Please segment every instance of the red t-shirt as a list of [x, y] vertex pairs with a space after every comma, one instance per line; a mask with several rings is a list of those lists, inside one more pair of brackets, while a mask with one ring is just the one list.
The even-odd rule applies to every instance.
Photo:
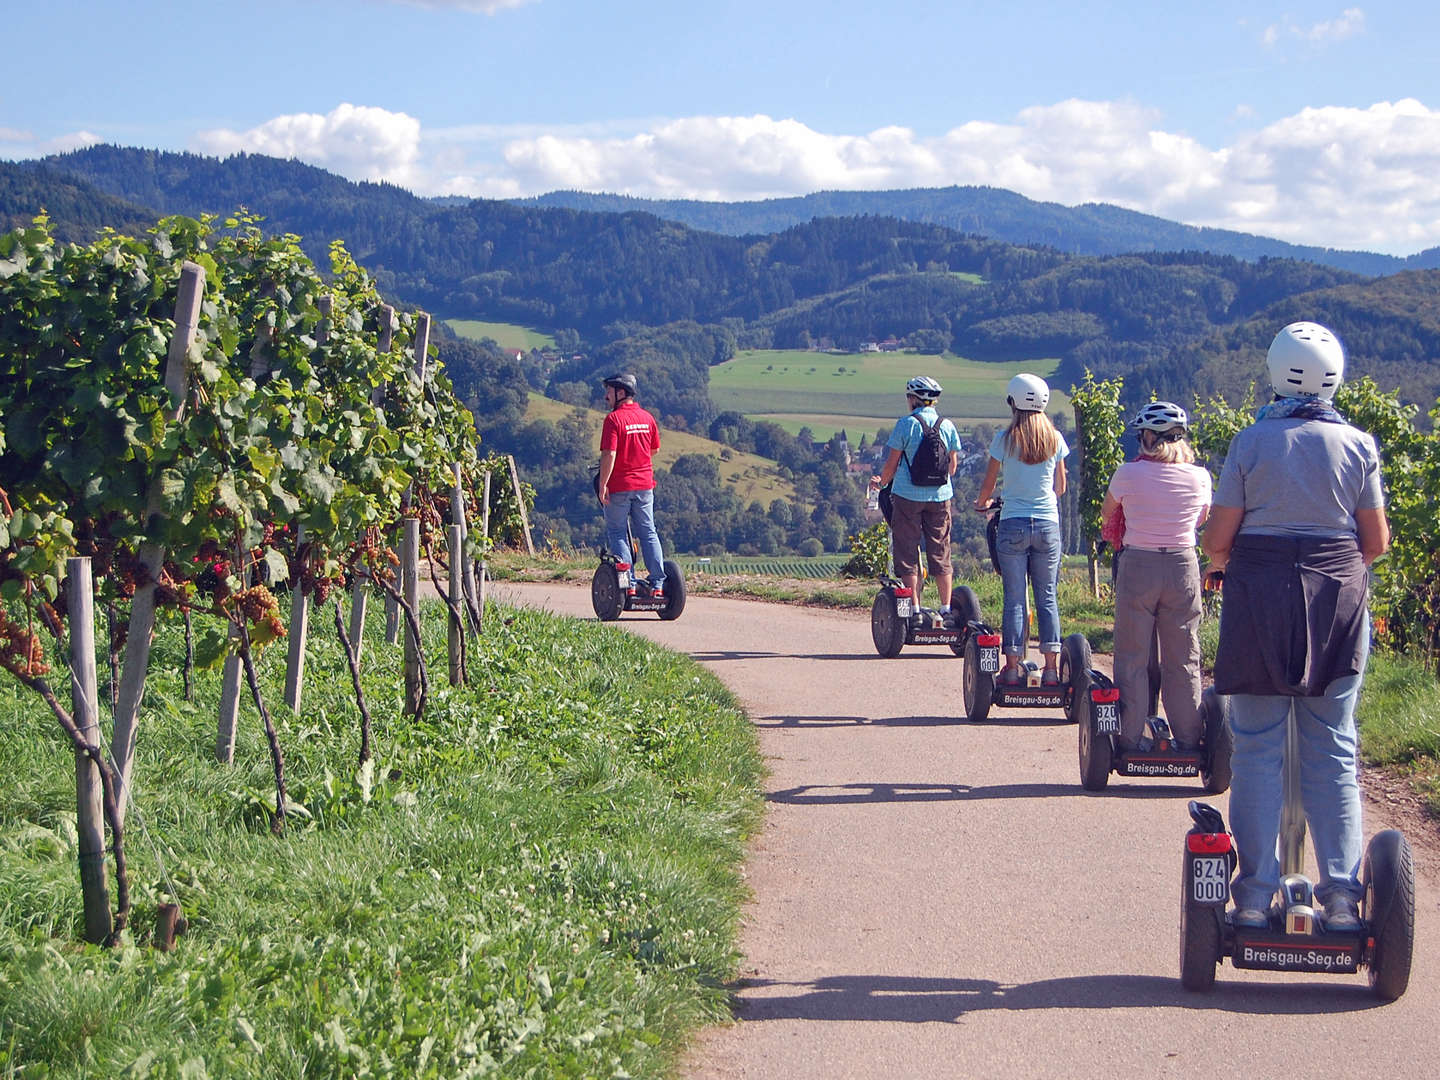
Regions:
[[661, 447], [658, 426], [653, 416], [630, 398], [621, 405], [607, 414], [603, 423], [600, 447], [602, 451], [613, 450], [616, 454], [615, 462], [608, 484], [608, 490], [620, 492], [649, 490], [655, 487], [652, 465], [652, 455]]

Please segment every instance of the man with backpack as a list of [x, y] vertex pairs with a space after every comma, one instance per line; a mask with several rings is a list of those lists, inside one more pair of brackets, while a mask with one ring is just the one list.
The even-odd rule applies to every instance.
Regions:
[[871, 477], [873, 487], [891, 486], [891, 524], [895, 574], [916, 593], [918, 609], [919, 564], [918, 553], [923, 540], [930, 577], [936, 582], [942, 616], [949, 622], [953, 573], [950, 558], [952, 476], [956, 468], [961, 444], [958, 431], [950, 421], [939, 416], [934, 406], [943, 390], [938, 382], [926, 376], [916, 376], [905, 385], [910, 413], [897, 422], [887, 443], [889, 454], [879, 474]]

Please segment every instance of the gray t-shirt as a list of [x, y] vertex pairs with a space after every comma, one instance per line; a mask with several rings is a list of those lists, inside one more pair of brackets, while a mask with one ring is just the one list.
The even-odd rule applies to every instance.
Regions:
[[1233, 438], [1214, 496], [1214, 505], [1245, 510], [1240, 533], [1331, 538], [1356, 535], [1355, 510], [1383, 508], [1379, 455], [1372, 436], [1348, 424], [1293, 418], [1259, 420]]

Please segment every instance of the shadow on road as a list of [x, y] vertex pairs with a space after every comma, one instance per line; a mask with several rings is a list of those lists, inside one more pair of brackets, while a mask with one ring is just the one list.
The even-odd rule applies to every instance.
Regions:
[[1177, 978], [1114, 974], [1070, 977], [1010, 985], [989, 980], [856, 975], [822, 977], [811, 982], [789, 983], [761, 979], [743, 980], [733, 986], [736, 1016], [743, 1021], [791, 1020], [950, 1023], [979, 1010], [1100, 1009], [1171, 1007], [1259, 1015], [1298, 1015], [1364, 1011], [1380, 1006], [1366, 984], [1354, 981], [1275, 984], [1217, 981], [1213, 992], [1198, 995], [1181, 989]]
[[736, 661], [758, 659], [794, 659], [836, 661], [851, 661], [880, 658], [857, 653], [829, 654], [795, 653], [762, 651], [726, 650], [724, 651], [697, 651], [688, 653], [690, 658], [699, 662]]
[[1081, 798], [1104, 797], [1126, 799], [1172, 798], [1200, 793], [1198, 788], [1173, 785], [1139, 786], [1112, 788], [1103, 793], [1086, 791], [1077, 784], [1033, 783], [974, 787], [964, 784], [863, 782], [843, 785], [803, 785], [766, 794], [766, 802], [802, 806], [817, 806], [874, 803], [925, 802], [1072, 797]]
[[[962, 712], [952, 716], [900, 716], [892, 717], [773, 715], [753, 720], [754, 726], [762, 728], [815, 728], [900, 727], [923, 727], [969, 724]], [[1056, 727], [1071, 726], [1064, 717], [1043, 716], [992, 717], [976, 727]]]

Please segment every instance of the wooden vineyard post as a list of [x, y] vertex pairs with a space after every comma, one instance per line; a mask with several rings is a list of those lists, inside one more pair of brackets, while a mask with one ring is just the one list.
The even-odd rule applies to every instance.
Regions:
[[527, 554], [533, 557], [535, 552], [519, 478], [517, 465], [513, 455], [507, 455], [509, 470], [522, 528], [522, 534]]
[[[231, 651], [227, 655], [223, 669], [221, 695], [217, 721], [216, 758], [221, 764], [233, 764], [242, 673], [242, 662], [237, 652]], [[228, 634], [232, 642], [238, 639], [239, 633], [232, 623]]]
[[[288, 642], [287, 667], [285, 693], [286, 705], [295, 713], [299, 713], [303, 687], [308, 628], [309, 598], [303, 588], [303, 582], [297, 580], [292, 587], [292, 602]], [[303, 527], [297, 530], [296, 540], [297, 550], [305, 541]]]
[[[413, 342], [413, 361], [412, 370], [423, 387], [426, 373], [430, 319], [429, 315], [422, 312], [417, 315], [415, 338]], [[399, 619], [398, 606], [393, 598], [388, 598], [387, 604], [386, 640], [388, 644], [397, 644], [399, 631]], [[409, 511], [413, 498], [413, 482], [406, 490], [402, 498], [402, 509]]]
[[451, 599], [447, 641], [450, 685], [459, 686], [463, 681], [465, 639], [463, 626], [454, 613], [462, 608], [464, 556], [463, 526], [452, 523], [449, 530], [449, 591]]
[[[406, 602], [418, 616], [418, 575], [420, 524], [418, 519], [406, 517], [403, 522], [403, 539], [401, 553], [401, 578], [402, 594]], [[417, 715], [420, 708], [421, 683], [420, 672], [422, 644], [413, 632], [406, 631], [404, 646], [404, 660], [405, 714]]]
[[[352, 639], [356, 646], [357, 662], [360, 656], [360, 636], [357, 636], [357, 621], [363, 633], [366, 593], [360, 589], [357, 580], [357, 590], [352, 602], [351, 624], [350, 631]], [[393, 348], [394, 310], [391, 305], [382, 305], [380, 334], [377, 348], [382, 353], [389, 353]], [[399, 610], [394, 599], [387, 594], [385, 608], [386, 616], [384, 633], [386, 644], [393, 645], [398, 644]], [[383, 397], [383, 391], [377, 386], [372, 393], [372, 402], [378, 403]], [[367, 591], [369, 584], [368, 580], [365, 584]], [[360, 610], [356, 612], [357, 605]]]
[[[140, 547], [141, 578], [132, 600], [123, 672], [113, 719], [111, 758], [120, 790], [116, 794], [118, 818], [122, 824], [130, 799], [130, 782], [140, 706], [142, 701], [154, 628], [156, 583], [164, 563], [164, 547], [149, 541]], [[178, 421], [183, 412], [188, 384], [187, 356], [195, 337], [205, 277], [204, 268], [187, 260], [182, 266], [175, 313], [175, 331], [170, 342], [164, 382], [171, 401], [164, 417], [168, 425]], [[161, 498], [158, 476], [152, 482], [146, 518], [148, 525], [159, 513]]]
[[[452, 563], [457, 560], [461, 568], [461, 589], [463, 593], [463, 606], [469, 619], [472, 630], [478, 632], [480, 628], [473, 565], [465, 550], [468, 537], [468, 524], [462, 468], [458, 462], [453, 466], [454, 476], [451, 501], [452, 523], [460, 529], [459, 543], [452, 546], [451, 555]], [[459, 597], [452, 596], [452, 602], [460, 603]]]
[[[99, 945], [109, 939], [113, 929], [107, 878], [103, 785], [97, 765], [91, 757], [77, 750], [75, 757], [76, 768], [78, 848], [86, 940]], [[100, 742], [91, 560], [87, 556], [67, 559], [73, 716], [75, 724], [87, 746], [98, 750]]]
[[490, 512], [492, 478], [489, 470], [484, 474], [481, 525], [481, 533], [482, 553], [480, 561], [477, 600], [482, 626], [485, 613], [488, 567], [484, 552], [488, 551], [488, 535]]
[[366, 612], [370, 587], [368, 577], [357, 573], [352, 589], [348, 632], [357, 665], [360, 661], [363, 645]]

